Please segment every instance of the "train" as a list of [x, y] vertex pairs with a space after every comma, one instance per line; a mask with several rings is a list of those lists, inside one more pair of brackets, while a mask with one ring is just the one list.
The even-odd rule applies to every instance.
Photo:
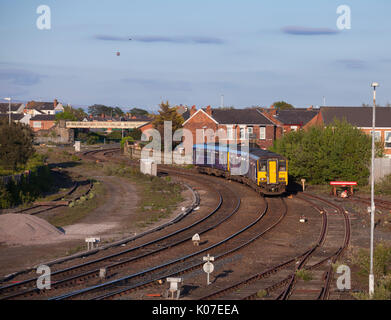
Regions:
[[225, 145], [220, 144], [195, 144], [193, 147], [193, 164], [197, 168], [198, 172], [223, 177], [246, 184], [262, 195], [282, 195], [286, 190], [288, 183], [288, 160], [283, 156], [267, 150], [251, 148], [243, 148], [239, 146]]

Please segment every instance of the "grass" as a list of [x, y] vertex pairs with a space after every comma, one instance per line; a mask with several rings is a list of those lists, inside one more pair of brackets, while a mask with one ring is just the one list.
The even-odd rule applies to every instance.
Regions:
[[[383, 243], [378, 243], [374, 251], [374, 267], [375, 289], [374, 296], [371, 298], [366, 291], [351, 294], [357, 299], [364, 300], [374, 299], [375, 300], [391, 300], [391, 247], [389, 247]], [[355, 275], [360, 283], [366, 286], [367, 284], [369, 273], [369, 250], [361, 249], [353, 255], [352, 263], [359, 268]]]
[[86, 245], [80, 245], [78, 246], [77, 246], [68, 250], [66, 253], [66, 255], [72, 255], [79, 252], [86, 250]]
[[309, 281], [312, 280], [313, 277], [310, 271], [303, 269], [298, 269], [300, 270], [296, 270], [296, 276], [301, 279], [305, 281]]
[[104, 203], [103, 195], [105, 194], [105, 190], [104, 185], [96, 181], [90, 193], [94, 194], [94, 197], [87, 196], [84, 200], [73, 202], [73, 205], [68, 206], [67, 208], [63, 210], [59, 213], [52, 216], [48, 218], [48, 222], [57, 227], [62, 227], [76, 223], [85, 217], [89, 213]]
[[259, 290], [257, 293], [257, 297], [259, 298], [263, 298], [267, 296], [267, 291], [263, 289], [264, 290]]
[[135, 184], [138, 189], [140, 197], [138, 213], [135, 223], [137, 227], [144, 228], [160, 220], [168, 217], [176, 208], [178, 203], [184, 200], [181, 195], [182, 189], [180, 185], [171, 182], [171, 177], [162, 178], [141, 174], [138, 168], [121, 165], [104, 164], [103, 168], [106, 175], [120, 176], [128, 179], [135, 183]]

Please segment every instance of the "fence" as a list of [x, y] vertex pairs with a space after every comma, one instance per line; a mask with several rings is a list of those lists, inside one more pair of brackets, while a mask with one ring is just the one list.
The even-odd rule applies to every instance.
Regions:
[[0, 176], [0, 181], [3, 185], [7, 185], [11, 180], [13, 180], [17, 183], [15, 184], [19, 184], [22, 177], [26, 175], [28, 176], [30, 174], [29, 170], [28, 172], [20, 174], [5, 176]]
[[[152, 148], [151, 150], [145, 149], [144, 152], [148, 152], [147, 157], [152, 160], [153, 160], [157, 163], [161, 163], [162, 164], [167, 163], [167, 160], [174, 164], [191, 164], [192, 162], [192, 155], [191, 153], [188, 157], [184, 157], [184, 150], [178, 151], [173, 151], [171, 154], [170, 159], [165, 159], [164, 156], [164, 152], [161, 152], [160, 157], [158, 155], [154, 155]], [[130, 145], [125, 144], [124, 153], [134, 159], [139, 159], [141, 158], [142, 148], [138, 146]]]
[[391, 159], [389, 158], [376, 158], [375, 161], [374, 172], [375, 182], [377, 182], [387, 175], [391, 174]]

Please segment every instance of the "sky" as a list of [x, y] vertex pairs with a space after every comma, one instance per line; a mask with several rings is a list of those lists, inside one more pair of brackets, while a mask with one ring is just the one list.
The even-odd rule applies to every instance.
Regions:
[[[391, 1], [387, 0], [295, 0], [235, 0], [154, 0], [38, 0], [0, 0], [0, 97], [10, 97], [14, 100], [25, 101], [32, 100], [51, 101], [56, 97], [60, 102], [78, 106], [88, 106], [96, 103], [120, 107], [126, 110], [135, 107], [156, 111], [160, 102], [168, 100], [171, 105], [177, 104], [219, 107], [224, 95], [224, 105], [238, 107], [269, 106], [275, 101], [284, 100], [298, 107], [329, 105], [336, 106], [352, 106], [372, 103], [371, 81], [379, 82], [380, 86], [377, 90], [377, 103], [383, 105], [391, 101]], [[50, 8], [50, 29], [39, 29], [36, 21], [49, 25], [42, 18], [45, 12], [36, 10], [41, 4]], [[350, 29], [341, 28], [349, 21], [341, 18], [348, 11], [336, 11], [341, 4], [350, 8]]]

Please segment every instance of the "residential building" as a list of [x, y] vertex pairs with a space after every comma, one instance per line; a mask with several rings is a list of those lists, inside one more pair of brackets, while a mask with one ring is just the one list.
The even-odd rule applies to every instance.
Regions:
[[283, 127], [283, 133], [287, 133], [291, 131], [296, 131], [300, 129], [304, 126], [318, 114], [319, 109], [313, 109], [313, 107], [306, 108], [299, 108], [284, 110], [276, 110], [273, 106], [269, 109], [263, 109], [263, 114], [278, 125]]
[[57, 99], [53, 99], [55, 100], [52, 102], [43, 102], [29, 101], [26, 105], [24, 111], [24, 113], [30, 114], [34, 116], [40, 114], [53, 115], [58, 112], [63, 112], [64, 110], [62, 103], [58, 103]]
[[29, 121], [29, 123], [33, 131], [46, 130], [47, 130], [51, 128], [55, 125], [55, 115], [53, 114], [37, 114], [39, 115], [32, 116]]
[[[229, 144], [240, 144], [247, 142], [253, 147], [257, 147], [265, 149], [273, 145], [274, 140], [282, 135], [282, 128], [263, 115], [262, 112], [254, 108], [250, 109], [213, 109], [209, 106], [205, 108], [197, 109], [194, 105], [190, 110], [188, 115], [183, 114], [185, 121], [182, 127], [192, 132], [193, 144], [201, 142], [223, 142]], [[217, 136], [218, 131], [221, 133]]]
[[[25, 107], [25, 105], [20, 103], [11, 103], [11, 113], [14, 114], [22, 114]], [[0, 103], [0, 114], [8, 114], [10, 108], [9, 103]]]
[[[368, 134], [371, 134], [372, 128], [372, 114], [373, 110], [372, 107], [321, 107], [319, 113], [304, 126], [304, 129], [314, 125], [329, 125], [336, 119], [341, 121], [345, 119], [349, 123]], [[384, 143], [385, 153], [387, 157], [391, 157], [391, 107], [376, 107], [376, 120], [375, 137], [378, 141], [382, 141]]]

